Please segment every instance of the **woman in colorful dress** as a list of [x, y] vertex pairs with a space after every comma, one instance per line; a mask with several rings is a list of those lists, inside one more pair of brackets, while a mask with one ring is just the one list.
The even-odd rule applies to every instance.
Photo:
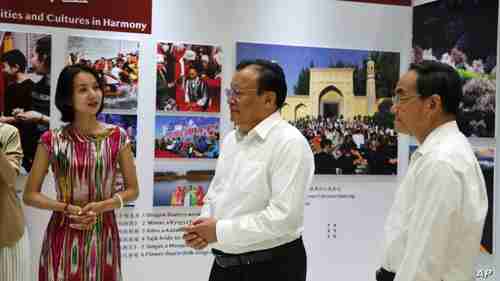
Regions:
[[[27, 181], [23, 202], [34, 207], [53, 211], [44, 237], [39, 266], [39, 281], [122, 281], [120, 251], [120, 241], [114, 209], [123, 207], [126, 202], [135, 200], [139, 193], [135, 166], [128, 137], [124, 130], [116, 126], [98, 122], [97, 117], [103, 107], [103, 99], [102, 84], [96, 72], [90, 68], [80, 65], [72, 65], [64, 68], [59, 77], [56, 92], [56, 106], [61, 112], [62, 120], [68, 124], [63, 127], [45, 132], [40, 139], [33, 166]], [[41, 193], [41, 187], [48, 170], [49, 164], [54, 175], [57, 193], [57, 200], [52, 199]], [[125, 187], [122, 191], [115, 190], [115, 182], [118, 166], [123, 174]]]

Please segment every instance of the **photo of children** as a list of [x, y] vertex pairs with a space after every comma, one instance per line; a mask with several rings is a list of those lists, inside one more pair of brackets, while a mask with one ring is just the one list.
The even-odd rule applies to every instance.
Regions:
[[67, 57], [66, 64], [84, 64], [96, 70], [102, 78], [105, 85], [104, 98], [104, 110], [115, 109], [133, 112], [137, 111], [139, 71], [139, 43], [132, 41], [91, 38], [90, 38], [72, 36], [68, 38]]
[[219, 152], [219, 118], [213, 117], [179, 116], [156, 116], [155, 143], [155, 158], [203, 158], [214, 159], [218, 158]]
[[200, 208], [203, 204], [203, 199], [208, 189], [211, 180], [215, 174], [215, 170], [191, 170], [173, 171], [170, 169], [166, 169], [156, 168], [154, 174], [154, 184], [153, 207], [196, 207]]
[[213, 112], [220, 112], [222, 61], [222, 52], [219, 46], [200, 45], [177, 43], [158, 43], [157, 48], [157, 81], [156, 108], [158, 112], [167, 111]]
[[19, 130], [23, 152], [22, 167], [21, 173], [28, 173], [31, 169], [32, 164], [39, 138], [49, 128], [50, 118], [50, 86], [51, 52], [51, 35], [29, 33], [7, 32], [0, 31], [0, 110], [2, 114], [0, 118], [0, 123], [6, 123], [16, 126]]

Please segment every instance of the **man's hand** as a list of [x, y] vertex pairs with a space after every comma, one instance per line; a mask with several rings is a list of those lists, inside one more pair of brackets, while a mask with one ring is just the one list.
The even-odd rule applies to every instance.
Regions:
[[199, 250], [205, 248], [209, 244], [217, 241], [216, 232], [216, 224], [217, 220], [214, 218], [199, 218], [189, 225], [184, 227], [184, 233], [183, 238], [185, 241], [187, 246]]
[[187, 233], [185, 232], [183, 236], [183, 238], [187, 246], [194, 249], [199, 250], [201, 250], [207, 247], [208, 245], [208, 243], [196, 233]]
[[394, 159], [390, 159], [388, 160], [389, 164], [397, 164], [397, 160], [395, 157]]
[[15, 117], [13, 117], [1, 116], [0, 119], [0, 123], [3, 123], [14, 124], [16, 120]]
[[19, 113], [15, 115], [16, 119], [29, 122], [38, 122], [42, 119], [43, 115], [41, 113], [34, 111], [27, 111], [25, 112], [19, 112]]

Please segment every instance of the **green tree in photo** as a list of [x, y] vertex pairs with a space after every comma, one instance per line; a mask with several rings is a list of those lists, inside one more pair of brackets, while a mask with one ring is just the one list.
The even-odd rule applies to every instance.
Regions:
[[374, 123], [381, 127], [392, 128], [394, 127], [394, 115], [391, 111], [391, 108], [393, 104], [392, 100], [388, 98], [386, 98], [381, 102], [380, 102], [378, 106], [378, 110], [373, 116]]
[[370, 53], [369, 57], [374, 61], [375, 65], [375, 69], [376, 77], [375, 75], [376, 92], [377, 98], [391, 97], [394, 89], [399, 78], [400, 59], [398, 55], [394, 53], [386, 52], [377, 52], [375, 51]]
[[310, 69], [315, 67], [314, 66], [314, 62], [312, 60], [308, 68], [302, 68], [301, 72], [300, 72], [297, 80], [297, 84], [294, 87], [294, 94], [297, 95], [309, 95], [310, 83]]

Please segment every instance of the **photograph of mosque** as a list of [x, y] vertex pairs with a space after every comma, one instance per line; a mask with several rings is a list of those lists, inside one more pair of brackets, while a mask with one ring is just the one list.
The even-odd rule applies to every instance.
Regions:
[[393, 123], [394, 117], [391, 111], [393, 91], [399, 77], [400, 58], [398, 53], [373, 51], [293, 46], [238, 42], [237, 47], [237, 63], [246, 59], [263, 58], [279, 63], [284, 69], [288, 88], [285, 104], [281, 110], [282, 117], [298, 128], [308, 140], [315, 155], [316, 167], [316, 174], [341, 174], [345, 175], [366, 174], [397, 174], [397, 134], [394, 130]]

